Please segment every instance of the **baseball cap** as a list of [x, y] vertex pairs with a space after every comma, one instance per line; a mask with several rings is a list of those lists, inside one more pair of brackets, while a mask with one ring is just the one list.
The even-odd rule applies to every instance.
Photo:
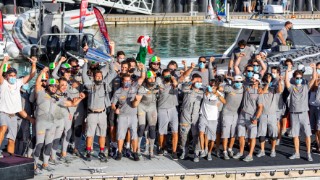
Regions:
[[48, 84], [51, 85], [57, 85], [57, 80], [53, 78], [49, 78], [51, 79], [48, 79]]
[[259, 53], [263, 54], [265, 56], [269, 55], [267, 54], [269, 53], [265, 50], [264, 50]]
[[259, 74], [254, 74], [253, 77], [253, 79], [260, 81], [258, 82], [261, 83], [260, 76]]
[[152, 58], [151, 56], [150, 63], [152, 63], [160, 62], [160, 57], [156, 56], [153, 56]]
[[243, 81], [243, 80], [242, 76], [238, 75], [237, 75], [235, 76], [234, 77], [234, 81]]
[[153, 71], [149, 71], [151, 70], [147, 71], [147, 76], [148, 80], [150, 78], [156, 77], [156, 73]]

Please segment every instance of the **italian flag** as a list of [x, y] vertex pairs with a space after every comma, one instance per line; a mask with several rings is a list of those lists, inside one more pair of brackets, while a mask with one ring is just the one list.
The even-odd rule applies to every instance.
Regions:
[[11, 66], [7, 63], [3, 65], [3, 72], [7, 72], [7, 71], [10, 67]]
[[153, 54], [153, 51], [150, 46], [150, 42], [151, 40], [149, 36], [140, 36], [137, 41], [140, 45], [139, 51], [136, 58], [137, 61], [142, 63], [145, 64], [146, 62], [146, 57], [147, 53], [152, 54]]

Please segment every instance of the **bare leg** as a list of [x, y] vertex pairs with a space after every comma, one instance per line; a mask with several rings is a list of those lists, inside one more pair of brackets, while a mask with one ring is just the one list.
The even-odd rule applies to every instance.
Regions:
[[179, 133], [175, 132], [173, 133], [172, 134], [172, 149], [173, 153], [175, 153], [177, 149], [178, 141], [178, 134]]
[[245, 137], [244, 136], [240, 136], [242, 137], [239, 137], [240, 149], [239, 150], [240, 154], [243, 154], [244, 152], [245, 141]]
[[8, 143], [7, 148], [8, 153], [13, 154], [14, 154], [15, 145], [15, 141], [14, 141], [10, 139], [8, 139]]
[[[298, 154], [299, 154], [299, 149], [300, 145], [299, 141], [299, 137], [293, 137], [294, 143], [295, 153]], [[307, 138], [305, 139], [307, 140]], [[307, 141], [306, 142], [307, 145]], [[308, 148], [308, 145], [307, 146]]]
[[251, 140], [250, 138], [250, 150], [249, 155], [252, 157], [254, 150], [256, 142], [256, 138], [252, 138]]
[[204, 150], [204, 145], [205, 143], [204, 140], [205, 142], [204, 138], [205, 140], [204, 136], [204, 132], [201, 132], [200, 130], [199, 136], [200, 142], [200, 146], [201, 150]]

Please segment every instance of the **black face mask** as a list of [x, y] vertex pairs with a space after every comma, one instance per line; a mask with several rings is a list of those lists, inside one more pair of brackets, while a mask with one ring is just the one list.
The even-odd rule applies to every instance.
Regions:
[[147, 82], [147, 86], [152, 87], [155, 85], [155, 82]]
[[171, 82], [171, 77], [164, 77], [164, 81], [168, 83], [169, 82]]
[[134, 73], [135, 69], [136, 68], [133, 68], [128, 71], [130, 73]]
[[101, 85], [102, 84], [102, 80], [94, 80], [95, 84], [97, 85]]

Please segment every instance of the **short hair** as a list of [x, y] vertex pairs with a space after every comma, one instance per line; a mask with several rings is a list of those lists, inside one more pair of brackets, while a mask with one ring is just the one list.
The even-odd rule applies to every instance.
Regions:
[[125, 57], [125, 53], [122, 51], [118, 51], [116, 56], [119, 57], [120, 55], [124, 55]]
[[275, 69], [273, 70], [277, 70], [277, 73], [280, 73], [280, 67], [278, 66], [273, 66], [272, 65], [271, 70]]
[[178, 67], [178, 65], [176, 61], [172, 60], [168, 63], [167, 67], [168, 69], [170, 65], [176, 65], [174, 66]]
[[134, 63], [137, 65], [137, 62], [135, 58], [131, 57], [132, 58], [128, 58], [127, 57], [126, 62], [128, 62], [130, 65], [132, 61]]
[[297, 77], [295, 76], [299, 75], [303, 76], [303, 72], [300, 70], [296, 70], [295, 72], [294, 70], [293, 77]]
[[127, 73], [123, 74], [121, 77], [121, 81], [124, 81], [124, 77], [125, 78], [129, 77], [131, 80], [131, 75]]
[[95, 75], [100, 73], [101, 74], [103, 75], [102, 71], [98, 70], [96, 70], [93, 72], [93, 76], [95, 76]]
[[287, 58], [284, 63], [285, 64], [288, 62], [292, 63], [290, 64], [293, 65], [293, 63], [292, 59], [288, 58]]
[[164, 69], [162, 72], [162, 76], [164, 76], [164, 73], [171, 73], [171, 70], [167, 69]]
[[73, 57], [71, 57], [68, 62], [70, 64], [73, 62], [79, 62], [78, 59], [77, 59]]
[[62, 77], [61, 76], [58, 80], [58, 81], [60, 85], [61, 81], [69, 82], [68, 81], [66, 78]]
[[200, 56], [198, 59], [199, 62], [201, 58], [207, 59], [206, 58], [205, 56]]
[[320, 62], [318, 62], [317, 61], [316, 66], [320, 65]]
[[290, 24], [292, 24], [292, 22], [288, 21], [286, 21], [285, 23], [285, 27], [286, 26]]
[[251, 64], [249, 64], [247, 65], [245, 70], [247, 70], [248, 66], [249, 67], [253, 68], [253, 65]]
[[202, 77], [197, 73], [196, 73], [192, 75], [192, 80], [194, 80], [196, 78], [201, 78], [202, 80]]
[[239, 41], [238, 44], [239, 48], [241, 46], [246, 46], [247, 44], [247, 42], [243, 39]]
[[121, 61], [121, 66], [126, 64], [127, 66], [128, 64], [128, 69], [129, 67], [130, 69], [131, 65], [129, 62], [125, 61], [123, 61], [122, 63]]

